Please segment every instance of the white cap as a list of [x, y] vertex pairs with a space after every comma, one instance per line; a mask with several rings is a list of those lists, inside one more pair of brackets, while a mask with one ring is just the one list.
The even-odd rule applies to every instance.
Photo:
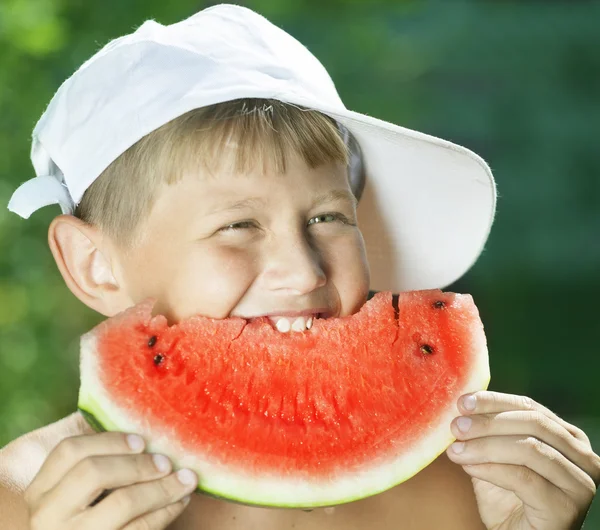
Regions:
[[[240, 98], [270, 98], [311, 108], [328, 115], [351, 132], [361, 149], [366, 181], [352, 183], [355, 189], [364, 187], [358, 208], [359, 225], [365, 239], [372, 278], [371, 289], [395, 291], [444, 287], [462, 276], [480, 256], [493, 222], [496, 199], [495, 185], [490, 169], [481, 158], [461, 146], [346, 109], [326, 69], [301, 43], [257, 13], [245, 7], [222, 4], [204, 10], [179, 23], [164, 26], [150, 19], [132, 33], [109, 42], [62, 84], [34, 129], [31, 157], [37, 177], [22, 184], [13, 195], [7, 208], [25, 218], [44, 205], [59, 204], [63, 213], [72, 214], [87, 188], [117, 157], [151, 131], [192, 109]], [[355, 168], [354, 179], [363, 174]]]

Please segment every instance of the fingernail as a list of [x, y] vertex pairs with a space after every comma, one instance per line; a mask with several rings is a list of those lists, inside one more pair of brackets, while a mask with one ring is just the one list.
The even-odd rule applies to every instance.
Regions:
[[184, 485], [188, 486], [192, 485], [196, 483], [196, 476], [194, 472], [188, 469], [182, 469], [177, 472], [177, 477], [180, 482]]
[[465, 443], [463, 442], [454, 442], [451, 447], [454, 452], [457, 453], [462, 453], [464, 450]]
[[472, 424], [472, 422], [471, 418], [464, 416], [462, 416], [457, 419], [457, 425], [459, 430], [464, 433], [468, 432]]
[[463, 399], [463, 406], [466, 410], [470, 410], [471, 411], [475, 409], [476, 405], [476, 397], [473, 395], [469, 395], [464, 398]]
[[191, 499], [191, 498], [190, 494], [182, 499], [184, 506], [187, 506], [189, 503]]
[[161, 454], [154, 454], [152, 457], [155, 465], [159, 472], [167, 472], [170, 468], [170, 464], [169, 459], [165, 456]]
[[131, 450], [135, 451], [139, 451], [140, 450], [144, 447], [144, 443], [143, 439], [139, 436], [134, 434], [129, 434], [126, 438], [129, 446]]

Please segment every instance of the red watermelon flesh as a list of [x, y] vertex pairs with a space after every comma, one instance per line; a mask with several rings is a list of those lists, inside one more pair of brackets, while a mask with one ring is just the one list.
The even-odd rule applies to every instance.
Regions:
[[137, 432], [147, 439], [149, 451], [167, 454], [178, 467], [190, 467], [199, 474], [199, 491], [248, 504], [295, 507], [330, 506], [376, 494], [406, 480], [435, 459], [453, 440], [449, 423], [458, 413], [455, 402], [461, 394], [486, 388], [490, 378], [485, 336], [478, 312], [470, 296], [432, 290], [400, 293], [397, 318], [390, 293], [378, 293], [355, 314], [347, 317], [315, 320], [311, 330], [281, 334], [266, 317], [250, 321], [239, 318], [216, 320], [197, 315], [169, 327], [164, 315], [152, 316], [153, 300], [148, 300], [102, 323], [81, 338], [81, 382], [79, 407], [98, 429]]

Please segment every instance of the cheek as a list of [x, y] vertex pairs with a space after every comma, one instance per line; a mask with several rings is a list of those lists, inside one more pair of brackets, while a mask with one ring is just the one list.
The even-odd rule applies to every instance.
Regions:
[[231, 249], [214, 247], [209, 250], [200, 250], [194, 254], [186, 264], [182, 264], [177, 283], [170, 297], [172, 307], [176, 309], [176, 316], [180, 319], [196, 314], [201, 314], [215, 318], [225, 318], [250, 286], [256, 275], [249, 254]]
[[195, 314], [200, 314], [214, 318], [225, 318], [251, 283], [255, 275], [248, 255], [228, 249], [214, 247], [209, 249], [198, 248], [191, 251], [174, 253], [145, 263], [143, 276], [138, 276], [137, 285], [145, 286], [148, 293], [148, 286], [151, 292], [145, 296], [155, 296], [158, 301], [154, 311], [166, 316], [171, 324]]
[[355, 236], [337, 244], [333, 252], [328, 253], [328, 273], [329, 279], [333, 284], [340, 298], [341, 316], [345, 316], [356, 313], [367, 300], [370, 283], [370, 271], [363, 238], [361, 233], [357, 232]]
[[345, 238], [335, 245], [330, 254], [332, 257], [331, 261], [341, 274], [343, 271], [346, 275], [351, 276], [358, 280], [369, 276], [369, 269], [363, 237], [360, 231], [356, 231], [351, 237]]

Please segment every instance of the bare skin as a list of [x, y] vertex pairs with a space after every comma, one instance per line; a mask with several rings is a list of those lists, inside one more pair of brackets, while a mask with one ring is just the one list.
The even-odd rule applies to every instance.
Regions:
[[[336, 507], [333, 511], [322, 509], [306, 512], [295, 510], [269, 509], [244, 506], [200, 495], [192, 495], [190, 504], [178, 511], [177, 518], [165, 528], [169, 530], [268, 530], [291, 529], [303, 530], [372, 529], [376, 530], [442, 528], [450, 530], [480, 530], [485, 528], [480, 521], [470, 479], [466, 473], [443, 454], [431, 464], [410, 480], [388, 491], [364, 500]], [[24, 494], [48, 454], [64, 438], [79, 435], [93, 436], [94, 432], [78, 412], [66, 418], [20, 437], [0, 451], [0, 511], [3, 515], [3, 523], [12, 530], [29, 530], [29, 514]]]

